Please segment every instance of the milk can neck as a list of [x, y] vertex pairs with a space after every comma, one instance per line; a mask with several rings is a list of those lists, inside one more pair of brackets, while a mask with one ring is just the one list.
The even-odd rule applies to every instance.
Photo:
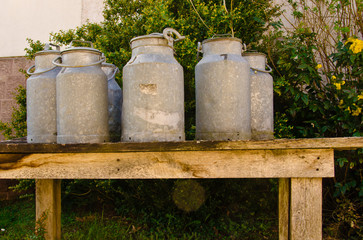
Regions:
[[140, 37], [135, 40], [131, 41], [132, 55], [134, 56], [142, 54], [156, 54], [169, 55], [173, 55], [173, 48], [169, 46], [167, 41], [165, 38], [155, 37], [148, 37], [142, 38]]
[[242, 45], [240, 40], [239, 39], [231, 38], [223, 38], [221, 39], [210, 39], [206, 40], [202, 43], [202, 47], [203, 55], [228, 54], [232, 54], [241, 55], [242, 49]]
[[266, 62], [266, 55], [262, 53], [257, 53], [257, 52], [255, 53], [244, 53], [243, 56], [249, 63], [251, 68], [260, 69], [265, 70]]
[[[67, 65], [78, 66], [88, 65], [97, 62], [101, 60], [102, 54], [101, 52], [90, 51], [86, 50], [76, 50], [72, 51], [62, 52], [62, 62]], [[99, 63], [99, 67], [101, 66]]]
[[53, 64], [52, 62], [55, 58], [59, 56], [59, 53], [50, 53], [48, 54], [43, 54], [35, 56], [35, 63], [36, 71], [39, 71], [49, 69], [55, 66]]

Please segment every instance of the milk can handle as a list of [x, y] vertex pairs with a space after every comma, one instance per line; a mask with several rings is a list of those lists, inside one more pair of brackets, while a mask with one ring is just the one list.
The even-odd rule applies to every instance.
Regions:
[[73, 42], [74, 42], [89, 43], [92, 49], [93, 47], [93, 43], [91, 41], [77, 40], [72, 40], [70, 44], [70, 48], [71, 47], [73, 46]]
[[[172, 28], [165, 28], [163, 31], [163, 35], [165, 39], [167, 39], [169, 46], [173, 46], [173, 42], [176, 41], [174, 42], [180, 41], [186, 38], [184, 37], [186, 36], [183, 36], [178, 32], [174, 29]], [[172, 36], [173, 32], [175, 34], [177, 38], [175, 40]]]
[[119, 72], [119, 68], [116, 66], [112, 64], [106, 63], [102, 63], [102, 66], [105, 67], [114, 68], [114, 71], [111, 77], [108, 78], [108, 80], [110, 80], [116, 77], [114, 76]]
[[268, 73], [272, 72], [272, 68], [267, 64], [266, 65], [268, 68], [268, 70], [253, 68], [251, 67], [252, 70], [255, 71], [256, 74], [258, 70], [258, 72]]
[[196, 60], [199, 61], [199, 57], [200, 53], [203, 53], [202, 43], [200, 42], [198, 42], [197, 47], [197, 53]]
[[60, 56], [56, 58], [51, 62], [55, 65], [59, 67], [69, 68], [73, 68], [86, 67], [98, 65], [104, 62], [105, 62], [106, 59], [103, 55], [100, 60], [96, 62], [88, 64], [89, 65], [68, 65], [57, 63], [57, 61], [61, 59], [61, 56]]
[[58, 66], [53, 66], [53, 67], [43, 71], [37, 72], [30, 72], [31, 69], [35, 68], [35, 65], [31, 66], [31, 67], [27, 69], [26, 73], [29, 75], [35, 75], [45, 73], [52, 70], [56, 68]]
[[51, 49], [50, 48], [50, 46], [52, 46], [56, 47], [56, 50], [59, 51], [60, 51], [60, 46], [52, 43], [49, 43], [45, 44], [45, 45], [44, 49], [47, 50]]
[[245, 43], [243, 43], [242, 46], [242, 52], [241, 50], [242, 53], [247, 51], [247, 47]]

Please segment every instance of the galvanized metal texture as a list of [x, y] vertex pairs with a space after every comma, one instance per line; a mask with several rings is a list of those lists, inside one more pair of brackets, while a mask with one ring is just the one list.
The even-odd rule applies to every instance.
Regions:
[[121, 119], [122, 97], [122, 90], [119, 86], [115, 79], [116, 74], [120, 71], [115, 65], [107, 63], [102, 63], [102, 69], [105, 73], [107, 75], [108, 81], [108, 120], [110, 139], [112, 142], [120, 141], [121, 133]]
[[[108, 114], [108, 96], [107, 77], [101, 68], [101, 64], [104, 60], [101, 52], [95, 49], [76, 47], [61, 52], [62, 61], [62, 65], [71, 67], [63, 67], [57, 77], [56, 83], [57, 103], [57, 132], [58, 130], [57, 142], [62, 144], [69, 143], [97, 143], [109, 141]], [[85, 66], [83, 67], [74, 67], [76, 66]]]
[[203, 58], [196, 66], [195, 72], [196, 94], [196, 138], [203, 140], [249, 140], [251, 137], [250, 114], [250, 67], [247, 61], [241, 56], [242, 46], [241, 40], [236, 38], [227, 38], [216, 38], [203, 41], [202, 46]]
[[131, 142], [172, 141], [182, 141], [185, 139], [184, 128], [184, 83], [182, 66], [177, 62], [173, 55], [173, 49], [166, 38], [161, 34], [152, 34], [138, 37], [131, 40], [132, 57], [123, 69], [123, 88], [122, 123], [122, 141]]
[[247, 52], [242, 55], [247, 59], [250, 64], [251, 68], [250, 75], [251, 73], [251, 120], [252, 140], [266, 140], [274, 138], [274, 124], [273, 101], [273, 80], [272, 76], [268, 73], [270, 70], [266, 71], [266, 55], [262, 53], [254, 52]]
[[[56, 77], [61, 68], [52, 65], [52, 60], [58, 56], [59, 56], [60, 52], [56, 50], [50, 50], [48, 45], [46, 45], [45, 49], [35, 54], [35, 65], [29, 68], [27, 71], [31, 76], [27, 79], [26, 87], [27, 101], [27, 143], [55, 143], [57, 138], [56, 111]], [[34, 68], [35, 68], [34, 73], [29, 71]]]

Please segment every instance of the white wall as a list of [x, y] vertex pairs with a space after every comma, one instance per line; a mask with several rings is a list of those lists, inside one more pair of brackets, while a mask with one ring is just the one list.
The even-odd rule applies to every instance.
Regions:
[[103, 0], [0, 0], [0, 57], [25, 56], [24, 48], [28, 47], [26, 40], [28, 38], [45, 42], [49, 41], [49, 33], [61, 30], [67, 30], [82, 25], [88, 19], [92, 22], [99, 22], [103, 20], [102, 14], [103, 4]]

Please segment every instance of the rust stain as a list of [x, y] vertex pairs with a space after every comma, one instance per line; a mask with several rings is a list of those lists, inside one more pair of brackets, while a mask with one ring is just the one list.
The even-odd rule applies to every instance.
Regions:
[[0, 154], [0, 170], [7, 170], [16, 168], [15, 166], [26, 156], [28, 155], [26, 154]]
[[24, 167], [36, 168], [47, 164], [52, 162], [50, 161], [46, 161], [47, 159], [51, 159], [51, 157], [47, 157], [41, 160], [44, 160], [40, 162], [33, 161], [27, 162], [25, 162], [25, 161], [27, 157], [31, 155], [32, 154], [0, 154], [0, 170], [13, 170], [18, 169]]
[[[162, 159], [166, 159], [163, 162], [167, 163], [169, 166], [174, 168], [179, 169], [183, 172], [190, 173], [193, 177], [200, 178], [204, 175], [202, 174], [206, 172], [205, 169], [200, 170], [196, 169], [196, 166], [179, 161], [169, 153], [167, 152], [163, 152], [162, 154], [161, 152]], [[159, 158], [158, 161], [158, 162], [162, 162]]]
[[139, 84], [140, 91], [145, 94], [152, 95], [157, 95], [157, 85], [155, 84]]

